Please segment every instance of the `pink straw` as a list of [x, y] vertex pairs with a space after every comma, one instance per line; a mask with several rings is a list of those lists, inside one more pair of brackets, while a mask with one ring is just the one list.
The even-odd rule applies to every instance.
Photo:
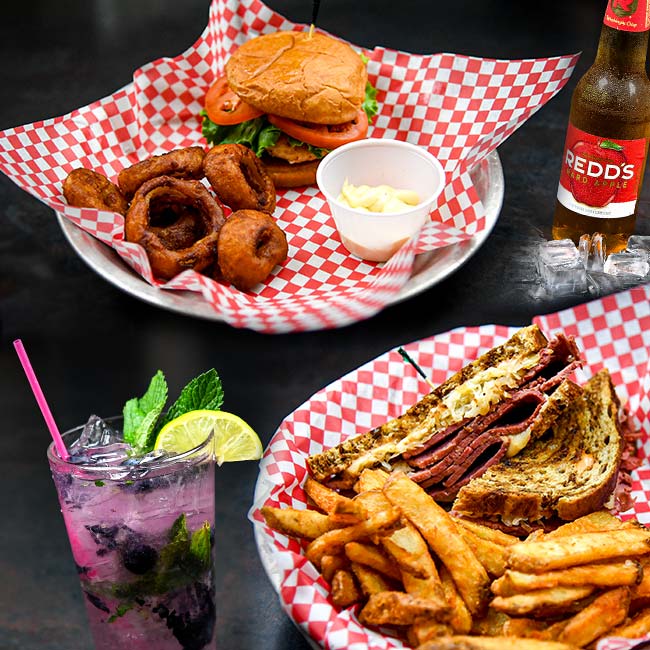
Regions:
[[35, 397], [46, 423], [60, 457], [64, 460], [68, 460], [70, 456], [67, 450], [44, 395], [30, 362], [21, 340], [17, 339], [13, 343], [26, 375]]

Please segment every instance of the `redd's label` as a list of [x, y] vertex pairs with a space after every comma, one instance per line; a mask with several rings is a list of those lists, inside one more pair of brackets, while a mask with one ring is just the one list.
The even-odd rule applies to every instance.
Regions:
[[634, 213], [639, 191], [639, 182], [646, 154], [647, 140], [643, 138], [634, 140], [618, 140], [599, 137], [580, 130], [569, 124], [567, 135], [558, 191], [558, 199], [566, 208], [582, 215], [601, 218], [619, 218], [628, 216]]
[[642, 32], [650, 29], [650, 0], [609, 0], [604, 19], [604, 24], [618, 30], [634, 32]]

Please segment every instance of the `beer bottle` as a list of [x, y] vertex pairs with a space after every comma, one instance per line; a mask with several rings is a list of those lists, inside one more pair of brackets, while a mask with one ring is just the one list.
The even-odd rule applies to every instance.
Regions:
[[554, 239], [570, 238], [577, 243], [582, 234], [603, 233], [608, 254], [625, 248], [628, 237], [634, 230], [637, 199], [641, 189], [650, 133], [650, 83], [646, 70], [646, 59], [650, 26], [650, 9], [644, 0], [608, 0], [595, 61], [577, 84], [572, 99], [552, 232]]

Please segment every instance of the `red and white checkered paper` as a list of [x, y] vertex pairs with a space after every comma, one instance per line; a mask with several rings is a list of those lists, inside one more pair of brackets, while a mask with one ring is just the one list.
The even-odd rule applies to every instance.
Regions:
[[213, 0], [207, 27], [196, 43], [180, 56], [155, 60], [134, 72], [133, 82], [111, 95], [64, 116], [6, 130], [0, 133], [0, 169], [15, 183], [111, 247], [150, 284], [169, 290], [197, 291], [230, 325], [268, 332], [302, 331], [336, 327], [368, 318], [390, 304], [411, 275], [415, 253], [457, 243], [485, 229], [485, 213], [467, 172], [563, 87], [573, 71], [577, 56], [515, 61], [491, 60], [447, 54], [421, 56], [380, 48], [367, 52], [369, 77], [378, 90], [380, 110], [370, 135], [403, 139], [425, 146], [443, 162], [449, 181], [430, 222], [384, 265], [364, 262], [350, 255], [342, 246], [323, 196], [315, 189], [279, 192], [276, 217], [289, 239], [289, 260], [253, 293], [247, 294], [189, 270], [166, 283], [159, 282], [152, 276], [147, 256], [139, 245], [124, 242], [123, 218], [115, 213], [68, 207], [62, 195], [62, 181], [72, 169], [82, 166], [100, 171], [114, 181], [121, 169], [147, 157], [182, 147], [206, 144], [201, 135], [199, 115], [207, 89], [224, 68], [225, 61], [238, 46], [253, 36], [281, 29], [307, 29], [305, 25], [293, 24], [258, 0]]
[[[428, 385], [394, 349], [369, 362], [319, 391], [283, 421], [268, 446], [261, 464], [255, 503], [249, 515], [257, 529], [260, 552], [267, 569], [279, 579], [281, 602], [286, 612], [304, 632], [327, 650], [404, 648], [400, 640], [363, 627], [358, 621], [355, 608], [340, 610], [330, 602], [328, 587], [314, 567], [304, 557], [300, 543], [267, 528], [259, 512], [261, 505], [307, 507], [306, 495], [301, 487], [307, 474], [306, 460], [308, 456], [334, 446], [350, 436], [362, 433], [400, 415], [431, 390]], [[650, 470], [647, 465], [650, 453], [650, 284], [557, 313], [533, 319], [548, 336], [561, 331], [574, 336], [585, 360], [584, 366], [576, 375], [580, 384], [605, 366], [610, 371], [619, 395], [645, 434], [639, 451], [645, 463], [634, 474], [632, 493], [636, 506], [623, 517], [635, 516], [643, 523], [650, 523]], [[403, 346], [437, 385], [465, 365], [512, 335], [517, 328], [493, 325], [457, 329]], [[629, 650], [632, 642], [609, 640], [599, 643], [599, 650]]]

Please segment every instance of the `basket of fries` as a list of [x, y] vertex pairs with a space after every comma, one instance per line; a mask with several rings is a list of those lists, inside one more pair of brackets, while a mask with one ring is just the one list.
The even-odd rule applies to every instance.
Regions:
[[[650, 287], [644, 286], [565, 311], [534, 319], [545, 332], [561, 331], [574, 337], [584, 356], [579, 378], [587, 379], [607, 367], [626, 410], [640, 432], [637, 468], [632, 474], [630, 510], [614, 514], [604, 506], [549, 529], [536, 529], [524, 535], [456, 516], [398, 468], [375, 467], [363, 470], [350, 491], [337, 490], [309, 474], [307, 459], [399, 415], [429, 390], [428, 384], [392, 350], [320, 391], [283, 421], [267, 449], [260, 467], [255, 503], [250, 512], [263, 565], [278, 592], [283, 608], [309, 639], [324, 648], [461, 648], [567, 650], [578, 648], [627, 649], [650, 632], [650, 541], [648, 496], [650, 476], [646, 467], [650, 429], [649, 373], [650, 325]], [[513, 333], [513, 327], [485, 326], [456, 330], [405, 346], [437, 384]]]

